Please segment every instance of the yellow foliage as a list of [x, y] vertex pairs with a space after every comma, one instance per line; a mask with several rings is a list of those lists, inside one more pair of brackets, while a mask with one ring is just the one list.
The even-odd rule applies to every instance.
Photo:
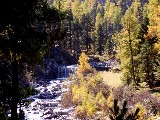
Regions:
[[90, 117], [94, 115], [97, 110], [96, 105], [95, 107], [95, 103], [93, 99], [87, 99], [87, 100], [82, 102], [82, 105], [78, 105], [76, 108], [75, 113], [77, 117], [82, 118], [86, 118], [87, 116]]
[[159, 52], [157, 53], [160, 54], [160, 40], [159, 42], [155, 44], [154, 49]]
[[107, 106], [111, 108], [112, 108], [114, 104], [114, 100], [113, 91], [111, 89], [110, 94], [107, 100]]
[[148, 32], [147, 36], [144, 37], [146, 38], [152, 38], [156, 36], [157, 34], [157, 26], [148, 26]]
[[150, 118], [147, 119], [150, 120], [156, 120], [152, 114]]
[[[83, 52], [79, 60], [80, 64], [78, 67], [78, 76], [72, 83], [70, 88], [71, 90], [72, 98], [71, 100], [73, 104], [77, 106], [75, 111], [75, 115], [79, 118], [80, 118], [84, 119], [88, 117], [92, 117], [97, 111], [98, 110], [105, 110], [104, 108], [107, 104], [107, 102], [102, 92], [104, 90], [102, 85], [102, 89], [100, 88], [99, 87], [103, 81], [101, 74], [97, 74], [97, 73], [93, 71], [93, 72], [91, 71], [92, 69], [89, 64], [87, 58], [87, 57]], [[91, 74], [87, 74], [88, 70]], [[86, 75], [83, 77], [84, 73]], [[97, 105], [98, 103], [99, 105], [99, 106]], [[94, 72], [95, 74], [92, 73]], [[100, 91], [101, 89], [102, 91]]]
[[72, 91], [73, 97], [72, 101], [76, 104], [78, 104], [78, 103], [83, 101], [81, 100], [86, 100], [87, 98], [88, 92], [88, 88], [87, 90], [86, 86], [80, 85], [82, 86], [78, 86], [76, 83], [74, 86], [73, 84]]
[[86, 99], [83, 99], [82, 104], [82, 105], [85, 109], [87, 114], [87, 116], [93, 116], [97, 110], [97, 108], [95, 102], [95, 97], [92, 97], [94, 96], [90, 93], [88, 93], [86, 97]]
[[82, 76], [81, 78], [80, 76], [80, 83], [79, 81], [80, 85], [81, 86], [86, 86], [87, 82], [86, 78]]
[[96, 103], [102, 107], [105, 107], [107, 103], [105, 98], [103, 94], [102, 95], [102, 91], [101, 90], [98, 94], [97, 92], [96, 99]]
[[81, 86], [79, 90], [80, 91], [80, 95], [81, 101], [86, 100], [87, 100], [88, 92], [88, 88], [87, 90], [86, 86]]
[[147, 111], [146, 110], [142, 104], [138, 103], [135, 105], [135, 108], [139, 108], [140, 110], [138, 114], [138, 118], [139, 116], [138, 120], [144, 120], [144, 116]]
[[88, 83], [87, 83], [89, 87], [94, 88], [96, 87], [96, 79], [95, 81], [94, 77], [90, 77], [92, 78], [89, 78]]
[[77, 90], [79, 88], [77, 84], [74, 84], [72, 88], [72, 93], [74, 94]]
[[79, 104], [76, 108], [75, 112], [76, 116], [78, 116], [80, 118], [84, 118], [88, 116], [89, 117], [94, 115], [97, 110], [96, 104], [95, 103], [95, 99], [92, 94], [86, 92], [84, 96], [84, 94], [82, 94], [82, 104]]
[[103, 78], [101, 74], [99, 73], [95, 75], [94, 76], [95, 81], [96, 79], [96, 83], [102, 83], [103, 82]]
[[72, 90], [73, 97], [72, 100], [74, 103], [78, 103], [79, 99], [79, 94], [80, 94], [78, 85], [74, 84], [76, 85], [73, 85]]
[[88, 64], [88, 60], [87, 56], [83, 51], [81, 55], [79, 58], [79, 63], [77, 71], [78, 76], [82, 76], [84, 72], [91, 69], [91, 67], [89, 63]]
[[87, 116], [93, 116], [94, 115], [96, 111], [96, 107], [95, 104], [91, 103], [93, 102], [88, 101], [87, 104], [87, 109], [88, 107], [87, 112]]

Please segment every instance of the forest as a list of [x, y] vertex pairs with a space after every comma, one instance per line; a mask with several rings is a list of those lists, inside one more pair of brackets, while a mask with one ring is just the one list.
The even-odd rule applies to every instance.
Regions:
[[[27, 100], [30, 96], [38, 94], [40, 90], [35, 87], [35, 84], [39, 84], [41, 79], [48, 84], [50, 79], [56, 79], [59, 68], [65, 67], [68, 71], [67, 65], [71, 65], [76, 63], [77, 67], [75, 74], [68, 73], [68, 78], [64, 80], [64, 85], [60, 89], [66, 89], [66, 91], [61, 93], [61, 104], [62, 108], [70, 108], [74, 106], [74, 110], [70, 119], [103, 120], [160, 120], [160, 0], [22, 0], [10, 0], [0, 2], [0, 120], [26, 120], [25, 115], [26, 114], [22, 108], [31, 104], [33, 100]], [[94, 60], [98, 59], [101, 63], [110, 64], [106, 62], [112, 61], [117, 66], [116, 71], [113, 67], [103, 70], [99, 70], [93, 67], [90, 61], [94, 57], [92, 63], [99, 64]], [[51, 74], [48, 74], [46, 68], [51, 66]], [[53, 61], [46, 66], [45, 59]], [[59, 119], [54, 113], [54, 118]], [[57, 94], [54, 87], [54, 92]]]
[[[133, 0], [135, 1], [130, 0], [126, 1], [121, 0], [113, 1], [108, 0], [104, 1], [89, 0], [83, 1], [77, 0], [73, 1], [69, 0], [60, 0], [62, 1], [55, 0], [51, 5], [55, 6], [56, 8], [66, 12], [68, 19], [61, 22], [61, 27], [62, 31], [65, 31], [65, 36], [63, 40], [64, 41], [60, 41], [60, 46], [71, 51], [74, 54], [78, 56], [83, 50], [88, 54], [110, 55], [114, 55], [118, 56], [121, 60], [122, 65], [122, 69], [124, 72], [125, 78], [128, 84], [131, 82], [135, 82], [136, 85], [138, 81], [144, 81], [145, 78], [151, 87], [154, 79], [159, 79], [159, 50], [160, 52], [159, 31], [160, 15], [159, 1], [155, 0]], [[145, 76], [141, 75], [141, 73], [145, 73]]]

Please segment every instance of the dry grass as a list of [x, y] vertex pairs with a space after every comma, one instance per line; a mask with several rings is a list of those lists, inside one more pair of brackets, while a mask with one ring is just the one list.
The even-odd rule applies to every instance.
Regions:
[[101, 74], [105, 83], [110, 86], [113, 87], [117, 87], [123, 85], [123, 84], [120, 78], [122, 75], [121, 73], [116, 73], [103, 71], [102, 73], [101, 71]]

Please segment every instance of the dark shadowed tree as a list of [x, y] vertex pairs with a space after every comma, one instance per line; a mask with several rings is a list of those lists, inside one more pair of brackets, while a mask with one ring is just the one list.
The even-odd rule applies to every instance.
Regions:
[[[44, 48], [45, 50], [45, 46], [50, 45], [50, 41], [49, 36], [53, 35], [56, 37], [59, 31], [57, 24], [63, 17], [59, 17], [62, 15], [60, 12], [53, 8], [49, 8], [47, 1], [43, 0], [10, 0], [8, 1], [1, 1], [0, 6], [0, 42], [1, 60], [6, 60], [10, 63], [12, 71], [12, 77], [11, 75], [12, 81], [12, 93], [10, 106], [11, 112], [11, 118], [12, 120], [16, 120], [18, 119], [17, 110], [17, 106], [19, 97], [19, 89], [18, 91], [19, 83], [18, 77], [19, 71], [19, 66], [23, 63], [27, 63], [33, 65], [38, 61], [40, 61], [40, 59], [43, 55], [45, 53]], [[53, 27], [57, 29], [52, 29]]]

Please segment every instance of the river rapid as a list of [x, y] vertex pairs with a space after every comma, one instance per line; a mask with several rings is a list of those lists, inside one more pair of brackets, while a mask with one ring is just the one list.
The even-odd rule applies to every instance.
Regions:
[[39, 91], [40, 92], [36, 95], [32, 96], [31, 95], [28, 99], [32, 100], [31, 104], [28, 105], [30, 106], [24, 107], [22, 108], [25, 114], [25, 119], [28, 120], [65, 120], [73, 120], [73, 114], [72, 114], [75, 108], [73, 107], [72, 107], [68, 109], [64, 109], [61, 105], [61, 99], [62, 95], [67, 89], [63, 87], [64, 83], [65, 85], [67, 84], [67, 80], [62, 80], [64, 79], [59, 80], [55, 79], [57, 80], [41, 80], [31, 85], [35, 87], [35, 89]]

